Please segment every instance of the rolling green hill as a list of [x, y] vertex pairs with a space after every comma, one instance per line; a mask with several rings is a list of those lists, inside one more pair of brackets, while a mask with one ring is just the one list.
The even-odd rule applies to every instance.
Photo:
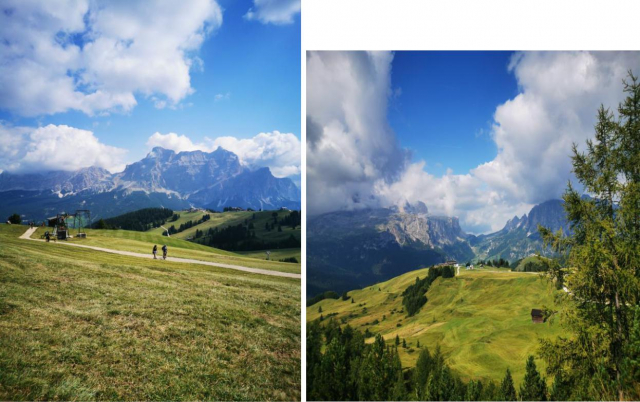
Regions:
[[[301, 228], [298, 225], [294, 230], [290, 227], [282, 227], [283, 232], [278, 232], [277, 227], [269, 232], [265, 228], [266, 222], [273, 223], [273, 212], [278, 213], [278, 220], [290, 214], [290, 211], [240, 211], [236, 212], [210, 213], [211, 218], [210, 220], [171, 236], [177, 238], [186, 239], [194, 237], [196, 230], [206, 231], [210, 228], [231, 226], [245, 223], [245, 221], [254, 224], [256, 238], [274, 241], [283, 240], [293, 234], [296, 239], [300, 239]], [[178, 228], [180, 224], [185, 223], [190, 220], [196, 221], [209, 212], [194, 212], [176, 211], [180, 216], [179, 220], [175, 222], [167, 222], [166, 227], [173, 225]], [[150, 232], [162, 235], [164, 230], [160, 228], [150, 230]]]
[[561, 332], [560, 326], [547, 323], [533, 325], [530, 314], [531, 308], [553, 307], [555, 288], [545, 279], [536, 274], [505, 272], [491, 269], [468, 271], [461, 267], [459, 276], [447, 279], [441, 277], [435, 280], [427, 293], [428, 302], [415, 316], [408, 318], [402, 304], [402, 292], [418, 278], [425, 278], [427, 269], [410, 272], [385, 282], [347, 293], [355, 301], [338, 299], [325, 299], [307, 308], [307, 321], [317, 320], [322, 314], [325, 321], [330, 318], [364, 331], [369, 330], [372, 334], [381, 333], [388, 343], [394, 342], [396, 336], [406, 340], [408, 347], [399, 349], [403, 367], [414, 367], [419, 353], [417, 342], [434, 351], [436, 344], [440, 344], [450, 366], [466, 379], [491, 379], [497, 381], [502, 379], [507, 368], [511, 370], [517, 385], [523, 379], [526, 357], [536, 352], [539, 337], [557, 337]]
[[[283, 263], [275, 261], [264, 261], [264, 257], [259, 259], [255, 256], [246, 256], [198, 244], [178, 238], [162, 236], [151, 232], [143, 232], [120, 230], [108, 230], [86, 229], [88, 237], [83, 239], [73, 238], [65, 241], [119, 250], [150, 254], [154, 244], [158, 245], [159, 255], [161, 254], [160, 248], [164, 243], [168, 247], [170, 257], [189, 258], [198, 260], [239, 265], [248, 267], [266, 269], [284, 272], [301, 273], [301, 264]], [[49, 228], [43, 228], [39, 227], [31, 238], [40, 238]]]
[[[296, 400], [300, 398], [301, 376], [300, 349], [300, 280], [267, 276], [193, 264], [177, 263], [117, 255], [86, 249], [17, 239], [26, 230], [25, 226], [0, 224], [0, 400], [201, 400]], [[108, 242], [102, 246], [136, 249], [142, 241], [127, 239], [128, 234], [117, 237], [102, 236], [97, 230], [86, 241]], [[205, 252], [173, 245], [171, 250], [187, 253]], [[210, 258], [245, 258], [226, 254], [209, 252]]]
[[[278, 213], [277, 219], [281, 220], [290, 215], [292, 211], [246, 211], [215, 213], [200, 211], [189, 212], [185, 211], [175, 211], [181, 217], [175, 222], [167, 221], [164, 227], [168, 229], [173, 225], [176, 229], [190, 221], [197, 222], [206, 214], [211, 215], [209, 220], [170, 236], [173, 238], [194, 240], [197, 230], [207, 233], [209, 229], [223, 229], [231, 226], [242, 225], [246, 227], [252, 226], [251, 231], [255, 233], [256, 239], [271, 242], [283, 241], [292, 236], [299, 241], [301, 237], [301, 226], [292, 227], [287, 225], [281, 225], [282, 231], [278, 231], [278, 225], [267, 231], [266, 224], [272, 225], [274, 221], [273, 214]], [[273, 259], [281, 259], [295, 257], [300, 263], [300, 248], [282, 248], [277, 251], [278, 257]], [[264, 250], [253, 250], [245, 254], [256, 258], [265, 259]], [[150, 233], [161, 235], [166, 231], [161, 228], [156, 228], [148, 231]], [[277, 248], [268, 248], [273, 252]]]

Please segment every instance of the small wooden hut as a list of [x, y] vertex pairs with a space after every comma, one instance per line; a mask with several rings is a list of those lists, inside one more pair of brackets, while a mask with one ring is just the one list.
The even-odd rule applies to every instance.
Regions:
[[533, 309], [532, 308], [531, 313], [532, 322], [537, 324], [540, 323], [544, 323], [544, 318], [543, 311], [539, 309]]

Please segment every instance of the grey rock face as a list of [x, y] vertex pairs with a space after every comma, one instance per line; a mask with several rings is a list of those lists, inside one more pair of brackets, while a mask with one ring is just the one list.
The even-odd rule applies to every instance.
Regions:
[[[5, 212], [3, 206], [17, 208], [11, 197], [29, 198], [30, 211], [45, 210], [42, 204], [43, 197], [53, 195], [60, 198], [73, 198], [78, 201], [68, 202], [72, 205], [84, 205], [89, 198], [95, 199], [94, 195], [111, 191], [114, 197], [100, 197], [101, 202], [110, 198], [113, 205], [105, 209], [115, 214], [127, 212], [132, 208], [156, 206], [169, 203], [175, 206], [196, 206], [220, 210], [228, 206], [258, 209], [300, 208], [300, 191], [289, 178], [275, 178], [268, 168], [252, 170], [243, 165], [235, 154], [220, 148], [210, 153], [198, 151], [176, 153], [156, 146], [145, 158], [126, 167], [124, 171], [113, 175], [104, 169], [91, 167], [72, 172], [59, 171], [28, 174], [13, 174], [5, 172], [0, 174], [0, 194], [6, 199], [0, 202], [0, 214]], [[136, 203], [125, 200], [135, 194]], [[31, 219], [42, 218], [39, 214]], [[164, 196], [152, 196], [160, 193]]]

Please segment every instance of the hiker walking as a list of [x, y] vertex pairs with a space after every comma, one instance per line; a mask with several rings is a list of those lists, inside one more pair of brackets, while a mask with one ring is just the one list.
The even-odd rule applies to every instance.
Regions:
[[48, 231], [46, 232], [45, 233], [46, 242], [50, 242], [50, 235]]
[[156, 259], [157, 259], [156, 254], [157, 256], [157, 245], [154, 245], [152, 253], [153, 253], [153, 258]]
[[164, 244], [162, 248], [163, 254], [163, 259], [166, 260], [167, 254], [167, 248], [166, 243], [165, 246]]

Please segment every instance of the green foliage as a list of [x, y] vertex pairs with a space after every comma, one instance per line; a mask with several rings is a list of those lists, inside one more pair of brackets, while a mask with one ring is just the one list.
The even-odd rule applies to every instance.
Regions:
[[19, 224], [23, 221], [22, 220], [19, 214], [15, 213], [11, 215], [6, 219], [12, 224]]
[[525, 401], [547, 401], [547, 392], [546, 381], [537, 370], [533, 356], [529, 356], [526, 366], [526, 370], [524, 380], [520, 387], [520, 391], [519, 394], [521, 399]]
[[145, 231], [149, 229], [163, 225], [168, 218], [172, 217], [173, 213], [172, 209], [162, 208], [146, 208], [103, 220], [102, 225], [105, 227], [97, 228], [98, 223], [93, 224], [92, 227], [97, 229], [108, 228], [138, 231]]
[[498, 400], [505, 401], [517, 401], [517, 396], [512, 376], [509, 369], [507, 368], [505, 376], [501, 384], [498, 395]]
[[590, 197], [583, 197], [570, 183], [564, 195], [565, 209], [573, 233], [567, 237], [540, 227], [543, 238], [558, 251], [568, 253], [567, 265], [552, 264], [548, 272], [551, 279], [564, 280], [570, 292], [566, 297], [577, 302], [562, 315], [562, 322], [570, 333], [567, 337], [542, 342], [541, 355], [546, 360], [549, 374], [556, 376], [562, 372], [566, 382], [574, 384], [570, 398], [585, 399], [640, 399], [638, 387], [633, 377], [635, 370], [629, 367], [626, 352], [633, 348], [633, 336], [634, 308], [640, 301], [640, 159], [640, 83], [630, 71], [628, 82], [624, 82], [624, 91], [628, 97], [618, 106], [618, 118], [602, 105], [598, 111], [598, 120], [595, 126], [595, 140], [588, 140], [583, 154], [574, 143], [572, 160], [574, 174]]

